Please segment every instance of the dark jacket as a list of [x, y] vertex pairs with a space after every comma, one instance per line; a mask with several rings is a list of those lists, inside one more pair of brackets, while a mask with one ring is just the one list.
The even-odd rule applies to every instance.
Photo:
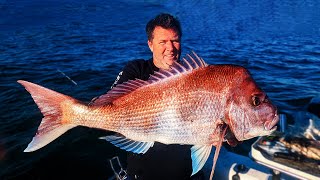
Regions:
[[[167, 145], [155, 142], [154, 146], [148, 150], [145, 154], [137, 154], [129, 152], [127, 158], [127, 168], [129, 175], [131, 179], [165, 179], [165, 180], [170, 179], [178, 180], [181, 179], [189, 179], [192, 172], [191, 150], [190, 152], [191, 146], [187, 145]], [[113, 86], [120, 84], [129, 80], [139, 79], [146, 80], [148, 79], [150, 75], [159, 70], [154, 64], [152, 59], [146, 60], [138, 60], [130, 61], [124, 68], [120, 73]]]

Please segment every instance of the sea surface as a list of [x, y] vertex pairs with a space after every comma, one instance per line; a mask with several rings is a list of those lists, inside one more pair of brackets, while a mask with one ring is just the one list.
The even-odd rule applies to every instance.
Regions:
[[[183, 30], [182, 45], [182, 57], [193, 50], [209, 64], [237, 64], [248, 68], [254, 78], [261, 88], [265, 90], [274, 104], [278, 106], [279, 112], [286, 115], [290, 124], [308, 121], [307, 117], [295, 115], [299, 112], [305, 113], [306, 107], [311, 99], [320, 95], [320, 2], [316, 0], [285, 0], [281, 1], [271, 0], [256, 1], [252, 0], [235, 1], [231, 0], [187, 0], [181, 1], [157, 0], [29, 0], [0, 0], [0, 153], [0, 179], [106, 179], [113, 174], [108, 159], [118, 155], [125, 167], [125, 153], [107, 142], [97, 139], [109, 132], [81, 127], [72, 129], [56, 140], [40, 150], [29, 153], [23, 152], [34, 135], [42, 117], [40, 112], [30, 96], [16, 81], [20, 79], [30, 81], [69, 95], [86, 102], [106, 92], [110, 87], [120, 71], [128, 61], [138, 58], [150, 59], [151, 55], [147, 45], [147, 38], [145, 34], [145, 26], [148, 21], [160, 12], [168, 12], [180, 18]], [[230, 150], [247, 155], [252, 141]]]

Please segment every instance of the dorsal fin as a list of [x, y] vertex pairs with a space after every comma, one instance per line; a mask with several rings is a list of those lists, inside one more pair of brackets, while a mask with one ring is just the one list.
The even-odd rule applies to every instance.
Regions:
[[90, 105], [96, 105], [96, 106], [109, 104], [113, 102], [114, 100], [123, 96], [139, 88], [148, 84], [150, 84], [149, 82], [138, 79], [134, 80], [130, 80], [121, 84], [119, 84], [109, 91], [108, 90], [107, 94], [102, 95], [92, 102]]
[[204, 61], [203, 59], [198, 56], [195, 52], [192, 52], [192, 54], [187, 54], [185, 58], [184, 58], [178, 63], [179, 62], [175, 62], [169, 67], [171, 68], [167, 70], [161, 69], [158, 71], [154, 72], [154, 74], [150, 76], [148, 80], [146, 81], [138, 79], [134, 80], [130, 80], [121, 84], [116, 85], [114, 88], [107, 92], [108, 93], [99, 97], [91, 103], [89, 104], [92, 105], [106, 105], [111, 103], [115, 100], [134, 91], [135, 90], [146, 85], [152, 84], [162, 80], [176, 75], [185, 73], [193, 70], [196, 69], [208, 66]]
[[166, 70], [161, 69], [160, 71], [156, 72], [152, 75], [150, 75], [150, 77], [147, 82], [154, 83], [167, 78], [170, 77], [175, 76], [175, 75], [184, 73], [195, 70], [196, 69], [208, 66], [203, 59], [198, 56], [195, 52], [192, 52], [192, 54], [187, 54], [185, 58], [184, 58], [178, 63], [179, 62], [174, 62], [173, 65], [170, 66], [170, 69]]

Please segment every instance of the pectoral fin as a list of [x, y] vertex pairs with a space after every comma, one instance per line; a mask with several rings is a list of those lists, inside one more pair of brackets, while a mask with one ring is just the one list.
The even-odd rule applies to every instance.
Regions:
[[108, 141], [114, 145], [124, 150], [139, 154], [141, 153], [143, 154], [147, 152], [149, 148], [153, 146], [154, 144], [154, 142], [145, 142], [135, 141], [127, 138], [123, 136], [118, 134], [119, 135], [104, 136], [106, 137], [100, 137], [100, 139], [104, 139]]
[[192, 175], [196, 174], [202, 168], [206, 162], [210, 154], [212, 147], [211, 145], [202, 146], [198, 145], [196, 145], [191, 148], [192, 167], [193, 168]]

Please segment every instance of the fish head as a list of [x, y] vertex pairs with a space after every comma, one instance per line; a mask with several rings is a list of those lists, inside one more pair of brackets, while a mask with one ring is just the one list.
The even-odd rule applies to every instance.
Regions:
[[248, 139], [259, 136], [269, 135], [277, 129], [276, 125], [279, 120], [277, 113], [277, 109], [272, 103], [269, 99], [265, 92], [260, 89], [246, 69], [242, 68], [238, 73], [233, 83], [233, 88], [230, 89], [230, 95], [227, 104], [228, 107], [226, 112], [227, 122], [226, 122], [229, 126], [230, 129], [238, 141], [242, 141]]

